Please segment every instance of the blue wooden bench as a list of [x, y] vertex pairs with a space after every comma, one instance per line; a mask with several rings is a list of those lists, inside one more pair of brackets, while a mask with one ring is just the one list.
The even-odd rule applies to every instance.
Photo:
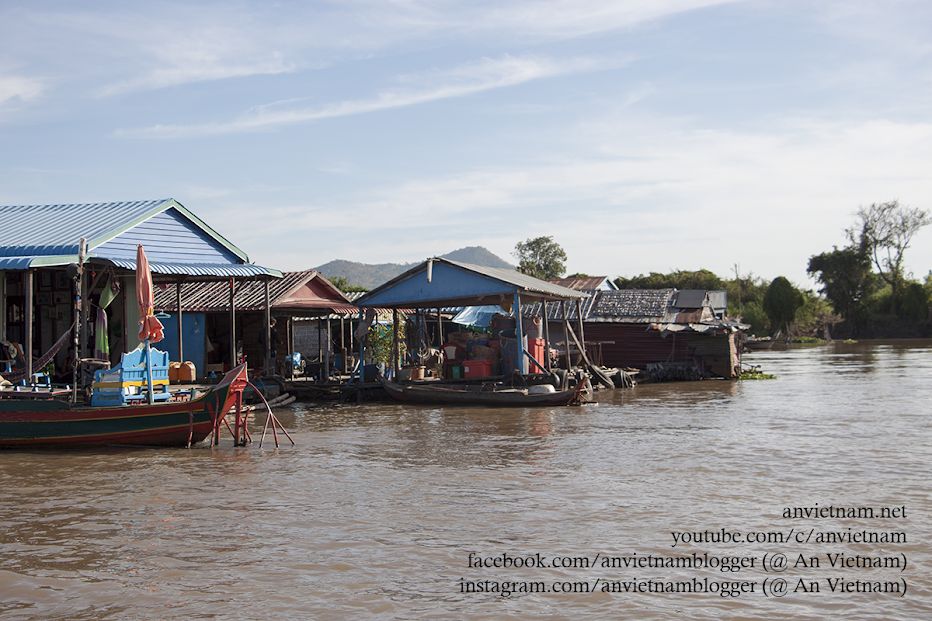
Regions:
[[[147, 402], [148, 385], [146, 371], [146, 349], [139, 349], [122, 354], [121, 362], [112, 369], [96, 371], [94, 375], [93, 390], [91, 401], [92, 406], [108, 406]], [[150, 349], [153, 392], [153, 401], [167, 401], [172, 397], [169, 388], [169, 354], [156, 349]]]

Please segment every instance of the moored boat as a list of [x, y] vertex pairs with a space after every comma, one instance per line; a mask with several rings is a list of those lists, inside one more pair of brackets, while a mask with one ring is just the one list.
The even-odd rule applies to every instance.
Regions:
[[105, 407], [77, 406], [56, 398], [54, 392], [43, 393], [8, 389], [0, 392], [0, 448], [46, 447], [135, 446], [187, 446], [202, 441], [212, 433], [218, 431], [225, 415], [235, 404], [239, 403], [247, 381], [246, 363], [230, 371], [218, 384], [197, 398], [152, 404], [125, 405]]
[[775, 342], [771, 337], [765, 337], [761, 338], [749, 338], [741, 343], [744, 348], [751, 351], [762, 350], [767, 350], [771, 349]]
[[523, 388], [518, 389], [491, 385], [468, 385], [460, 387], [437, 384], [401, 384], [378, 378], [389, 395], [400, 401], [411, 403], [450, 405], [477, 405], [511, 407], [578, 405], [588, 400], [588, 394], [592, 391], [588, 380], [579, 383], [575, 388], [563, 391], [545, 392], [537, 392]]

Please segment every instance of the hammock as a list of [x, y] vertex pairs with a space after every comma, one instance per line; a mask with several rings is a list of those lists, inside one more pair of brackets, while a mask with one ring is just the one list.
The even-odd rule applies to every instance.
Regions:
[[[43, 356], [33, 363], [33, 375], [40, 372], [55, 356], [68, 341], [75, 326], [75, 321], [62, 335], [56, 342]], [[6, 374], [5, 373], [4, 378], [11, 382], [18, 382], [24, 380], [31, 374], [27, 373], [27, 369], [23, 368]], [[18, 344], [8, 342], [4, 342], [12, 358], [22, 358], [24, 362], [24, 357]]]

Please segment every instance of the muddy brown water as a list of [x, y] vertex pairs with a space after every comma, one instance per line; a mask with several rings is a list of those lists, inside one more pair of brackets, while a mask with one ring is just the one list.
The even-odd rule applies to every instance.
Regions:
[[0, 451], [0, 619], [679, 619], [932, 619], [930, 536], [932, 341], [889, 341], [802, 347], [746, 355], [776, 380], [646, 385], [601, 396], [600, 402], [580, 408], [506, 409], [414, 407], [390, 404], [323, 406], [301, 402], [276, 412], [298, 445], [234, 448], [227, 437], [219, 448], [58, 452]]

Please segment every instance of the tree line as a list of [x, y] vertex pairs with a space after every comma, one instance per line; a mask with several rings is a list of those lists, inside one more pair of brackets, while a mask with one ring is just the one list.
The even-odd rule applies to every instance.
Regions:
[[[874, 338], [932, 337], [932, 270], [920, 281], [907, 271], [904, 260], [905, 253], [917, 232], [932, 222], [929, 212], [903, 205], [895, 200], [858, 208], [854, 224], [846, 230], [847, 246], [811, 256], [806, 270], [820, 286], [818, 292], [798, 287], [782, 276], [767, 281], [752, 274], [742, 275], [736, 265], [734, 278], [723, 278], [708, 270], [677, 270], [666, 274], [655, 272], [630, 278], [620, 277], [613, 282], [621, 289], [698, 289], [727, 291], [728, 316], [741, 318], [760, 337], [779, 332], [797, 337]], [[519, 261], [518, 271], [544, 279], [562, 278], [565, 272], [566, 253], [551, 237], [540, 237], [517, 244], [514, 254]]]
[[[903, 257], [917, 232], [932, 223], [929, 212], [903, 205], [895, 200], [859, 208], [855, 213], [855, 223], [845, 231], [848, 245], [811, 256], [806, 270], [821, 287], [816, 291], [800, 288], [781, 275], [768, 282], [750, 273], [743, 276], [736, 265], [734, 278], [724, 278], [708, 270], [676, 270], [666, 274], [655, 272], [630, 278], [618, 277], [613, 282], [621, 289], [684, 289], [725, 290], [728, 303], [727, 314], [751, 326], [750, 331], [761, 337], [779, 332], [796, 337], [873, 338], [932, 337], [932, 270], [920, 281], [907, 271]], [[517, 271], [542, 279], [563, 278], [567, 254], [551, 235], [518, 242], [513, 254], [518, 261]], [[330, 281], [343, 291], [360, 290], [337, 276]]]

